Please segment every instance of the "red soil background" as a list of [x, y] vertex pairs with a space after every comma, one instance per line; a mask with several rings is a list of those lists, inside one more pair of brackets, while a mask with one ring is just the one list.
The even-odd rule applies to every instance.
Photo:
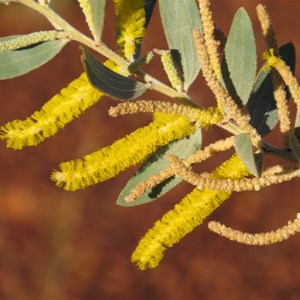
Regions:
[[[128, 299], [210, 299], [300, 299], [300, 250], [299, 235], [283, 243], [265, 247], [251, 247], [238, 244], [212, 234], [204, 223], [167, 252], [158, 268], [141, 272], [130, 261], [130, 257], [139, 239], [153, 223], [192, 189], [185, 183], [154, 203], [134, 208], [123, 208], [115, 204], [117, 196], [133, 172], [133, 167], [116, 178], [82, 191], [68, 193], [56, 187], [49, 179], [51, 172], [60, 162], [80, 157], [112, 142], [148, 122], [149, 118], [143, 114], [113, 119], [107, 115], [107, 110], [115, 101], [106, 97], [56, 135], [37, 147], [16, 151], [9, 149], [1, 142], [0, 161], [0, 300], [49, 299], [53, 300]], [[23, 119], [39, 108], [52, 96], [82, 72], [79, 45], [70, 42], [56, 58], [39, 69], [18, 78], [0, 82], [1, 107], [0, 112], [1, 125], [16, 118]], [[297, 188], [298, 182], [294, 181], [264, 189], [258, 193], [253, 192], [236, 194], [208, 218], [217, 219], [233, 227], [252, 232], [265, 231], [279, 227], [295, 216], [299, 209]], [[300, 7], [298, 0], [263, 0], [271, 15], [280, 45], [292, 41], [299, 48]], [[8, 6], [0, 5], [0, 36], [32, 32], [52, 28], [43, 17], [19, 5], [12, 4]], [[244, 6], [253, 20], [258, 46], [258, 56], [264, 51], [265, 46], [255, 14], [255, 6], [260, 2], [252, 0], [214, 0], [212, 6], [216, 24], [228, 34], [232, 18], [239, 7]], [[88, 34], [84, 19], [76, 1], [58, 0], [52, 3], [57, 11], [78, 28]], [[156, 8], [143, 44], [143, 52], [155, 48], [166, 49], [166, 44], [158, 13]], [[214, 98], [203, 83], [200, 75], [190, 90], [192, 97], [207, 104]], [[114, 34], [112, 10], [112, 1], [108, 1], [103, 41], [114, 48]], [[146, 70], [163, 81], [166, 81], [157, 58]], [[204, 144], [224, 135], [223, 131], [213, 128], [204, 134]], [[149, 93], [143, 98], [154, 99], [167, 99], [157, 93]], [[219, 157], [206, 164], [207, 168], [216, 166], [223, 157]], [[280, 141], [277, 134], [272, 134], [274, 141]], [[299, 66], [295, 74], [299, 77]], [[263, 64], [259, 57], [258, 65]]]

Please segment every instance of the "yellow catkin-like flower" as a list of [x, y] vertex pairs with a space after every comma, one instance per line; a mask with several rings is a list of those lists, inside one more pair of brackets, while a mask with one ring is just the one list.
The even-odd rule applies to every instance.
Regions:
[[266, 66], [264, 67], [266, 70], [270, 68], [271, 67], [275, 67], [275, 66], [278, 62], [279, 61], [279, 57], [275, 56], [274, 52], [274, 48], [271, 48], [265, 51], [264, 52], [262, 56], [263, 59], [266, 60]]
[[144, 7], [144, 0], [114, 0], [116, 17], [116, 28], [118, 36], [117, 43], [122, 51], [125, 58], [131, 61], [135, 60], [134, 59], [134, 55], [136, 51], [136, 45], [139, 44], [145, 32], [146, 17]]
[[80, 77], [71, 82], [68, 86], [63, 89], [43, 106], [40, 111], [36, 111], [29, 117], [24, 120], [13, 120], [0, 127], [1, 134], [0, 138], [6, 141], [7, 146], [16, 149], [21, 149], [26, 146], [34, 146], [38, 144], [48, 137], [52, 136], [61, 128], [78, 116], [89, 107], [98, 101], [103, 94], [92, 86], [89, 82], [86, 74], [82, 73]]
[[[149, 268], [153, 268], [157, 266], [163, 257], [165, 250], [177, 243], [187, 234], [193, 230], [196, 226], [200, 225], [207, 216], [208, 216], [232, 194], [229, 192], [217, 191], [206, 189], [199, 190], [197, 187], [193, 191], [183, 198], [181, 202], [163, 216], [161, 220], [158, 220], [140, 241], [132, 256], [132, 261], [142, 270]], [[237, 155], [233, 155], [230, 159], [225, 162], [213, 172], [212, 176], [216, 178], [227, 178], [236, 179], [249, 175], [249, 172]]]
[[127, 136], [115, 142], [111, 145], [103, 148], [80, 159], [72, 161], [64, 162], [60, 164], [60, 171], [55, 171], [50, 178], [59, 186], [67, 190], [75, 190], [87, 187], [114, 177], [127, 168], [136, 164], [155, 151], [157, 147], [165, 145], [173, 140], [178, 139], [190, 134], [194, 131], [194, 126], [191, 125], [187, 117], [179, 117], [168, 114], [155, 113], [153, 122], [146, 126], [138, 129]]
[[276, 56], [275, 56], [273, 47], [272, 49], [267, 50], [263, 53], [263, 57], [266, 61], [266, 67], [264, 68], [274, 67], [278, 72], [287, 86], [288, 86], [290, 92], [295, 102], [298, 112], [300, 109], [300, 87], [296, 77], [294, 77], [291, 70], [282, 59]]

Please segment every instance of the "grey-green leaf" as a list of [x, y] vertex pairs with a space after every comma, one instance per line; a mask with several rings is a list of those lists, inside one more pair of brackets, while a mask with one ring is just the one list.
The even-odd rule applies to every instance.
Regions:
[[226, 87], [230, 94], [237, 102], [246, 104], [251, 93], [255, 79], [256, 73], [256, 46], [252, 23], [245, 9], [244, 8], [240, 8], [235, 15], [231, 27], [225, 48], [224, 57], [222, 64], [222, 76], [225, 83]]
[[114, 98], [123, 100], [127, 100], [134, 99], [138, 97], [144, 93], [147, 89], [147, 85], [137, 81], [131, 78], [126, 77], [114, 72], [96, 60], [96, 59], [87, 49], [83, 48], [83, 62], [85, 70], [92, 85], [96, 88], [108, 95]]
[[292, 153], [295, 157], [298, 162], [300, 161], [300, 145], [298, 140], [296, 136], [294, 135], [290, 135], [289, 138], [289, 146], [292, 152]]
[[7, 79], [16, 77], [27, 73], [41, 66], [53, 58], [57, 54], [60, 52], [66, 43], [66, 41], [62, 40], [51, 40], [34, 45], [24, 48], [12, 51], [8, 51], [0, 53], [0, 80]]
[[300, 111], [297, 111], [297, 112], [295, 120], [295, 134], [298, 140], [300, 141]]
[[152, 51], [148, 51], [144, 56], [140, 57], [134, 61], [129, 65], [127, 69], [130, 73], [134, 73], [138, 71], [141, 68], [147, 64], [153, 59], [154, 55]]
[[[251, 125], [256, 128], [259, 134], [263, 136], [267, 134], [275, 127], [278, 122], [278, 116], [276, 104], [274, 97], [273, 90], [272, 80], [270, 70], [266, 70], [262, 68], [259, 73], [256, 79], [252, 93], [247, 104], [247, 108], [249, 113], [251, 117]], [[279, 53], [281, 57], [287, 64], [291, 69], [293, 73], [295, 69], [295, 57], [296, 57], [294, 44], [288, 43], [279, 48]], [[289, 98], [288, 88], [286, 89], [287, 99]]]
[[139, 169], [129, 181], [120, 194], [116, 203], [122, 206], [135, 206], [150, 202], [155, 200], [167, 192], [181, 182], [180, 178], [171, 177], [158, 185], [154, 188], [146, 192], [136, 200], [131, 202], [127, 202], [123, 199], [135, 188], [137, 184], [146, 180], [153, 175], [159, 172], [169, 165], [167, 161], [166, 162], [166, 158], [169, 154], [173, 154], [177, 156], [182, 159], [186, 159], [193, 153], [199, 150], [201, 142], [201, 133], [199, 129], [195, 133], [185, 138], [171, 143], [166, 146], [160, 148], [150, 157], [147, 160]]
[[260, 177], [260, 176], [262, 172], [262, 154], [255, 154], [253, 151], [253, 147], [249, 135], [245, 133], [239, 135], [234, 137], [234, 142], [233, 140], [234, 147], [238, 155], [250, 172], [256, 177]]
[[104, 17], [106, 0], [89, 0], [90, 4], [92, 21], [93, 27], [93, 32], [96, 43], [101, 43], [102, 33], [103, 29]]
[[192, 35], [194, 29], [201, 29], [201, 25], [198, 6], [194, 0], [161, 0], [159, 3], [160, 12], [165, 33], [169, 48], [177, 53], [180, 58], [181, 65], [183, 70], [184, 78], [184, 89], [187, 90], [192, 83], [194, 81], [200, 70], [200, 64], [193, 40]]
[[146, 27], [147, 27], [150, 20], [152, 16], [153, 10], [155, 6], [157, 1], [155, 0], [144, 0], [144, 6], [146, 17]]

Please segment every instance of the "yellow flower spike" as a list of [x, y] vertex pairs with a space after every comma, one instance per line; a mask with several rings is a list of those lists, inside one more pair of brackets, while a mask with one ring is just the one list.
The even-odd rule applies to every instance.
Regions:
[[131, 258], [132, 262], [136, 264], [139, 269], [144, 270], [148, 268], [155, 268], [162, 259], [166, 249], [172, 247], [174, 244], [179, 242], [184, 236], [190, 232], [197, 226], [201, 224], [205, 218], [209, 215], [224, 201], [230, 196], [230, 193], [222, 192], [218, 192], [211, 190], [200, 190], [197, 188], [183, 198], [181, 202], [163, 216], [161, 220], [158, 220], [140, 241]]
[[223, 163], [215, 170], [214, 170], [212, 174], [214, 178], [221, 179], [240, 179], [245, 177], [251, 174], [244, 164], [240, 159], [237, 154], [234, 154], [234, 155]]
[[168, 114], [155, 113], [153, 122], [147, 126], [140, 128], [123, 138], [118, 140], [112, 144], [86, 156], [82, 159], [60, 163], [60, 171], [54, 171], [51, 178], [59, 186], [67, 190], [77, 190], [109, 179], [114, 177], [127, 168], [136, 164], [155, 151], [157, 147], [165, 145], [173, 140], [181, 138], [192, 133], [195, 129], [189, 122], [188, 117], [179, 117]]
[[[142, 270], [149, 268], [153, 268], [157, 266], [163, 257], [165, 250], [177, 243], [187, 234], [193, 230], [196, 226], [200, 225], [207, 216], [208, 216], [227, 199], [230, 197], [231, 193], [227, 192], [204, 189], [200, 190], [196, 187], [192, 192], [187, 195], [171, 210], [164, 215], [160, 221], [159, 219], [140, 241], [132, 255], [131, 260]], [[217, 178], [223, 178], [238, 179], [250, 174], [249, 172], [237, 155], [233, 155], [232, 158], [226, 161], [211, 174]]]
[[145, 32], [146, 17], [144, 7], [144, 0], [114, 0], [116, 17], [116, 28], [118, 35], [117, 43], [121, 49], [124, 56], [127, 60], [133, 61], [136, 50], [136, 44], [139, 44]]
[[282, 79], [288, 87], [292, 97], [294, 99], [298, 112], [300, 109], [300, 87], [298, 82], [296, 78], [290, 68], [281, 58], [275, 56], [274, 54], [274, 50], [272, 48], [268, 51], [264, 51], [263, 58], [267, 60], [267, 66], [271, 66], [275, 68], [281, 77]]
[[264, 69], [267, 70], [271, 67], [273, 67], [278, 63], [279, 59], [274, 54], [274, 49], [272, 48], [265, 51], [264, 52], [262, 56], [263, 59], [266, 60], [266, 66], [264, 66]]
[[68, 123], [78, 116], [89, 107], [98, 101], [103, 94], [92, 86], [89, 82], [85, 73], [82, 73], [79, 78], [75, 79], [66, 87], [48, 101], [40, 110], [35, 112], [29, 117], [24, 120], [14, 120], [0, 127], [1, 134], [0, 138], [6, 141], [7, 146], [16, 149], [21, 149], [26, 146], [36, 146], [46, 138], [55, 134], [59, 128], [63, 128]]
[[195, 114], [196, 121], [201, 127], [206, 128], [210, 125], [216, 124], [221, 121], [224, 117], [222, 112], [219, 108], [218, 106], [214, 107], [209, 107], [206, 109], [198, 109], [198, 110]]

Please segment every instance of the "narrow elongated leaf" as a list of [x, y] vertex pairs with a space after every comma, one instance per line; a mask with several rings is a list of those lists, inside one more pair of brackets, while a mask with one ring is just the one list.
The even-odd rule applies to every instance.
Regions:
[[194, 81], [200, 70], [200, 64], [192, 37], [193, 30], [197, 29], [201, 29], [200, 17], [198, 8], [194, 0], [163, 0], [159, 2], [160, 12], [165, 33], [169, 48], [173, 51], [178, 53], [183, 71], [184, 75], [184, 89], [187, 90], [192, 83]]
[[289, 135], [289, 146], [293, 154], [298, 161], [299, 163], [300, 159], [300, 142], [299, 144], [300, 138], [300, 112], [298, 111], [297, 111], [295, 120], [294, 131], [294, 135]]
[[233, 140], [234, 147], [238, 155], [242, 161], [248, 169], [254, 176], [259, 177], [260, 177], [262, 170], [262, 155], [260, 154], [256, 154], [253, 152], [253, 148], [250, 137], [245, 133], [239, 135], [234, 137], [234, 142]]
[[157, 1], [155, 0], [144, 0], [144, 6], [146, 17], [146, 28], [151, 18], [153, 11], [153, 10], [155, 6]]
[[125, 77], [119, 74], [112, 71], [96, 60], [96, 59], [87, 49], [83, 48], [83, 62], [85, 70], [92, 85], [96, 88], [108, 95], [114, 98], [123, 100], [127, 100], [134, 99], [143, 94], [147, 89], [146, 84], [141, 83], [131, 78]]
[[293, 154], [297, 160], [298, 161], [300, 161], [300, 145], [298, 140], [296, 136], [294, 135], [290, 135], [289, 138], [289, 146]]
[[295, 122], [295, 134], [298, 140], [300, 141], [300, 113], [298, 110], [297, 112]]
[[127, 69], [128, 69], [129, 73], [134, 73], [139, 70], [139, 69], [147, 64], [153, 59], [154, 55], [152, 51], [148, 52], [144, 55], [145, 56], [140, 57], [129, 65]]
[[53, 58], [57, 54], [60, 52], [66, 43], [66, 41], [60, 40], [52, 40], [49, 41], [30, 46], [30, 47], [18, 50], [4, 52], [0, 53], [0, 79], [7, 79], [16, 77], [27, 73], [41, 66]]
[[[262, 68], [259, 73], [256, 79], [252, 93], [247, 104], [247, 108], [249, 113], [251, 117], [251, 125], [256, 128], [259, 134], [263, 136], [267, 134], [275, 127], [278, 122], [278, 116], [276, 104], [274, 97], [273, 90], [272, 80], [270, 70], [266, 70]], [[293, 73], [295, 69], [295, 57], [296, 57], [294, 44], [288, 43], [279, 48], [279, 53], [281, 57], [287, 64], [291, 69]], [[287, 98], [288, 100], [289, 96], [288, 89], [286, 88]]]
[[245, 9], [241, 7], [237, 12], [233, 20], [227, 42], [225, 48], [225, 52], [224, 59], [222, 63], [222, 74], [226, 87], [233, 98], [246, 105], [253, 87], [256, 73], [256, 47], [254, 34], [251, 21]]
[[102, 34], [104, 17], [105, 8], [106, 0], [78, 0], [86, 17], [86, 20], [96, 42], [96, 43], [100, 43]]
[[126, 202], [124, 199], [137, 184], [146, 180], [153, 175], [159, 172], [169, 165], [167, 161], [166, 162], [166, 158], [169, 154], [173, 154], [177, 156], [182, 159], [186, 159], [193, 153], [199, 150], [201, 141], [201, 133], [199, 129], [195, 133], [188, 137], [181, 140], [175, 141], [166, 146], [162, 147], [155, 152], [140, 168], [128, 182], [120, 194], [116, 203], [122, 206], [135, 206], [150, 202], [155, 200], [167, 192], [181, 182], [181, 179], [173, 177], [161, 183], [154, 188], [146, 192], [140, 197], [136, 200], [132, 202]]

